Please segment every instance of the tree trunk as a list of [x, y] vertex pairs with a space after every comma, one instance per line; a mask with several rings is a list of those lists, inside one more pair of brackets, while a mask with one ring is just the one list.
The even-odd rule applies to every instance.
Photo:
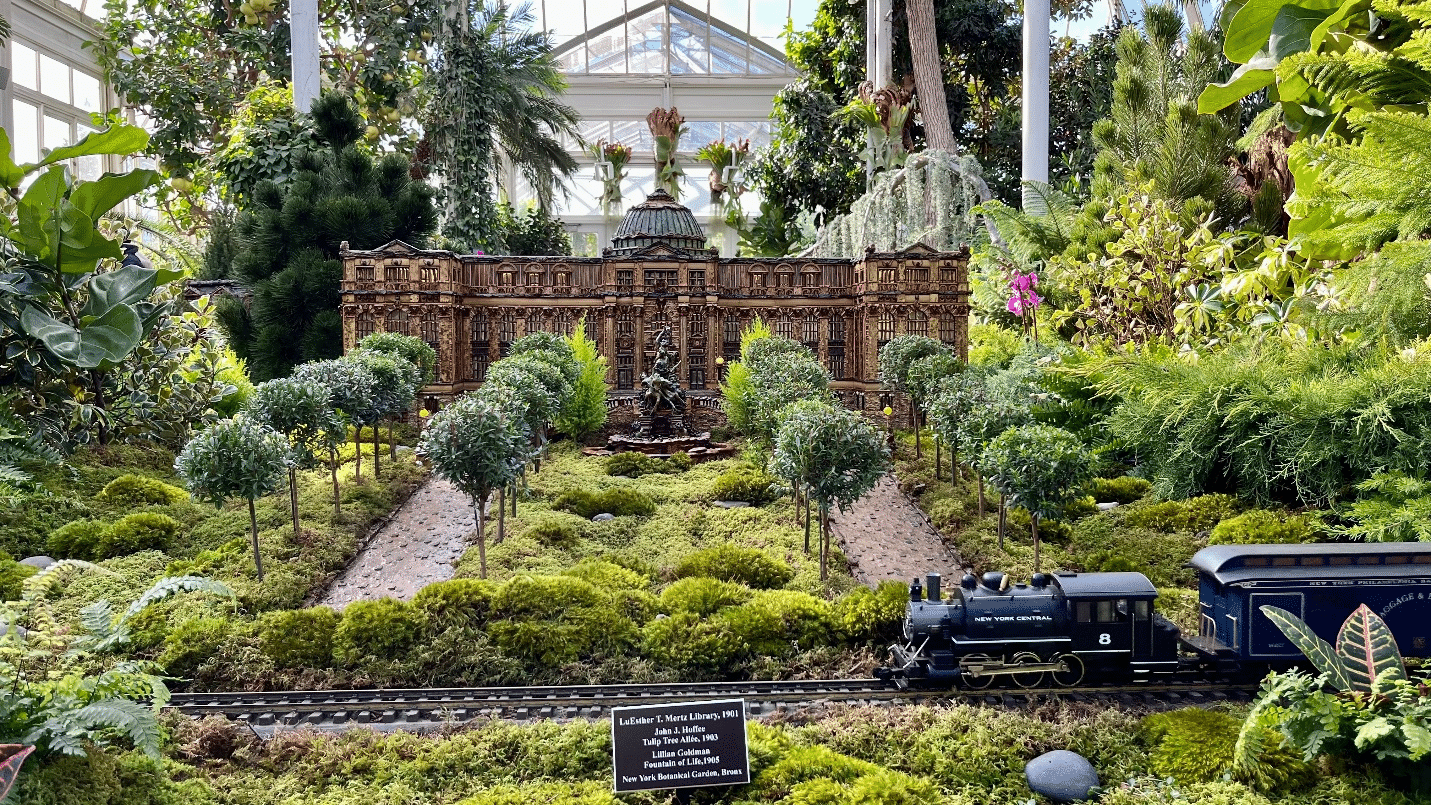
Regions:
[[374, 476], [375, 480], [380, 479], [380, 468], [379, 463], [380, 447], [379, 427], [377, 421], [373, 425], [373, 445], [374, 455], [373, 459], [374, 467]]
[[935, 467], [935, 475], [936, 481], [942, 480], [941, 476], [942, 468], [942, 443], [937, 434], [934, 438], [936, 448]]
[[803, 506], [804, 522], [804, 553], [808, 556], [810, 552], [810, 540], [811, 502], [807, 493], [804, 498]]
[[984, 516], [986, 507], [985, 486], [981, 470], [977, 467], [973, 468], [978, 475], [979, 484], [978, 491], [978, 515], [981, 519]]
[[95, 398], [95, 405], [101, 412], [97, 420], [98, 430], [97, 435], [98, 443], [102, 446], [108, 445], [110, 438], [109, 429], [105, 422], [106, 404], [103, 385], [103, 373], [98, 369], [91, 369], [90, 374], [92, 388]]
[[479, 550], [480, 576], [483, 580], [487, 578], [487, 566], [485, 546], [485, 515], [484, 511], [487, 498], [490, 494], [490, 490], [481, 500], [474, 501], [474, 508], [477, 525], [477, 542]]
[[512, 494], [510, 495], [511, 501], [511, 513], [514, 518], [518, 515], [518, 481], [514, 480], [511, 485]]
[[998, 514], [998, 527], [997, 531], [998, 535], [999, 547], [1002, 551], [1005, 547], [1005, 536], [1007, 511], [1003, 494], [1001, 492], [1000, 496]]
[[906, 9], [918, 104], [927, 144], [930, 149], [959, 153], [949, 117], [941, 67], [942, 62], [935, 32], [934, 0], [908, 0]]
[[337, 453], [335, 448], [330, 448], [330, 467], [333, 490], [333, 498], [335, 509], [335, 517], [341, 516], [341, 505], [338, 478], [338, 469], [339, 463]]
[[958, 460], [958, 455], [957, 442], [951, 442], [951, 464], [950, 471], [952, 483], [956, 484], [962, 481], [962, 474], [959, 467]]
[[1035, 514], [1031, 519], [1031, 527], [1034, 544], [1034, 558], [1035, 562], [1034, 573], [1041, 572], [1040, 561], [1040, 544], [1037, 526], [1038, 524], [1038, 518]]
[[499, 520], [499, 528], [496, 543], [501, 544], [504, 539], [505, 534], [506, 492], [506, 487], [502, 487], [498, 492]]
[[830, 551], [830, 533], [827, 512], [827, 504], [822, 500], [819, 505], [820, 529], [820, 578], [822, 582], [828, 579], [828, 559]]
[[262, 582], [264, 577], [260, 552], [259, 547], [254, 498], [248, 498], [248, 506], [251, 522], [250, 534], [258, 581]]
[[360, 479], [361, 475], [361, 460], [362, 456], [361, 441], [361, 433], [360, 428], [355, 428], [354, 438], [355, 450], [355, 480]]
[[296, 540], [300, 538], [298, 499], [296, 487], [296, 468], [290, 466], [289, 473], [290, 501], [294, 536]]
[[395, 426], [396, 420], [390, 420], [389, 427], [389, 437], [390, 459], [395, 465], [396, 461], [396, 443]]

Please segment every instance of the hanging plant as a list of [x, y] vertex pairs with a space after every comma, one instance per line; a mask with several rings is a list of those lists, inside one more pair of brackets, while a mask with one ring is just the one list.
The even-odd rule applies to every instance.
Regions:
[[749, 155], [749, 139], [731, 144], [722, 139], [702, 147], [696, 153], [697, 159], [712, 165], [708, 180], [712, 206], [728, 218], [732, 216], [739, 218], [741, 212], [739, 199], [747, 191], [743, 166]]
[[684, 117], [680, 115], [676, 107], [667, 110], [656, 107], [647, 117], [648, 126], [653, 136], [655, 145], [656, 179], [657, 186], [663, 188], [674, 198], [680, 200], [680, 182], [685, 173], [680, 165], [677, 155], [680, 139], [687, 131]]
[[632, 148], [618, 142], [608, 143], [600, 139], [597, 143], [588, 147], [587, 151], [596, 161], [594, 178], [602, 182], [602, 193], [599, 201], [604, 215], [614, 215], [620, 212], [623, 199], [622, 192], [622, 183], [625, 177], [625, 168], [632, 156]]
[[872, 161], [876, 171], [890, 171], [903, 166], [912, 147], [912, 137], [909, 131], [912, 125], [913, 100], [909, 92], [893, 85], [876, 91], [869, 81], [861, 83], [858, 96], [836, 113], [840, 118], [864, 125], [870, 134], [869, 143], [863, 155], [868, 160]]

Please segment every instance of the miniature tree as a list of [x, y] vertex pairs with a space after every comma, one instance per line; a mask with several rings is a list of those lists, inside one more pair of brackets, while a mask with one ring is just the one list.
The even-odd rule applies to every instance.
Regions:
[[911, 383], [911, 369], [921, 359], [940, 354], [952, 356], [949, 348], [941, 342], [926, 336], [912, 335], [896, 336], [880, 348], [878, 356], [879, 376], [882, 383], [890, 390], [910, 394], [912, 403], [909, 418], [910, 427], [916, 432], [916, 456], [921, 455], [921, 449], [914, 396]]
[[572, 349], [573, 357], [579, 367], [578, 377], [571, 395], [561, 407], [554, 421], [557, 430], [575, 440], [580, 440], [602, 428], [607, 418], [606, 398], [607, 394], [606, 374], [608, 365], [606, 358], [599, 355], [596, 343], [587, 336], [584, 317], [578, 323], [567, 341]]
[[264, 580], [258, 541], [255, 500], [280, 488], [289, 459], [290, 445], [283, 435], [243, 415], [214, 424], [193, 438], [175, 460], [176, 471], [191, 493], [220, 507], [227, 498], [236, 496], [247, 499], [250, 518], [250, 535], [258, 581]]
[[[929, 418], [937, 435], [951, 447], [951, 480], [956, 483], [963, 479], [959, 467], [959, 452], [965, 431], [965, 425], [974, 411], [986, 403], [983, 377], [974, 371], [966, 371], [943, 379], [937, 384], [935, 394], [927, 406]], [[938, 462], [936, 462], [936, 480], [939, 476]]]
[[573, 386], [562, 372], [550, 363], [530, 354], [514, 356], [499, 361], [490, 368], [484, 386], [491, 385], [509, 388], [518, 393], [518, 409], [514, 412], [526, 426], [534, 448], [532, 455], [538, 461], [536, 470], [540, 471], [540, 456], [545, 447], [547, 427], [559, 412], [563, 403], [571, 394]]
[[419, 443], [438, 476], [446, 479], [471, 499], [476, 517], [481, 576], [486, 579], [487, 571], [485, 544], [485, 503], [494, 490], [503, 488], [517, 477], [528, 456], [527, 436], [520, 426], [498, 405], [478, 394], [468, 394], [430, 417]]
[[[357, 344], [356, 351], [381, 353], [405, 359], [418, 368], [419, 374], [414, 394], [420, 393], [423, 388], [433, 383], [436, 377], [437, 352], [432, 346], [420, 338], [393, 332], [378, 332], [365, 337]], [[396, 440], [393, 432], [390, 428], [389, 446], [391, 459], [396, 460]]]
[[[372, 416], [375, 404], [375, 393], [377, 381], [371, 370], [358, 361], [329, 360], [305, 363], [296, 368], [293, 377], [317, 381], [329, 390], [332, 405], [342, 416], [346, 424], [358, 424]], [[336, 445], [330, 452], [330, 467], [332, 472], [335, 506], [339, 506], [339, 492], [337, 476], [338, 459]], [[360, 477], [361, 465], [361, 449], [356, 451], [355, 466], [355, 478]], [[355, 429], [355, 447], [359, 432]]]
[[[361, 424], [371, 424], [373, 431], [374, 478], [380, 478], [379, 427], [383, 420], [393, 420], [409, 411], [421, 385], [421, 369], [404, 358], [387, 353], [362, 351], [352, 353], [340, 360], [359, 363], [372, 374], [374, 381], [370, 407], [366, 412], [368, 416]], [[355, 443], [361, 453], [360, 438], [355, 433]]]
[[1029, 511], [1035, 552], [1034, 559], [1035, 571], [1040, 570], [1040, 549], [1038, 526], [1041, 519], [1059, 517], [1064, 506], [1080, 495], [1083, 487], [1093, 476], [1093, 463], [1087, 449], [1072, 433], [1049, 425], [1029, 424], [1011, 428], [990, 442], [985, 454], [990, 479], [1010, 503]]
[[316, 450], [327, 447], [331, 449], [343, 438], [344, 428], [341, 416], [331, 407], [329, 389], [310, 379], [280, 378], [257, 385], [247, 403], [245, 413], [252, 420], [286, 436], [290, 443], [288, 474], [291, 514], [295, 538], [300, 534], [296, 472], [299, 467], [311, 465]]
[[[938, 392], [940, 383], [957, 374], [963, 369], [963, 364], [951, 351], [947, 349], [921, 357], [911, 362], [906, 372], [905, 386], [911, 401], [912, 412], [915, 416], [916, 456], [920, 456], [920, 435], [925, 424], [930, 403]], [[936, 442], [936, 476], [940, 459], [938, 442]]]
[[777, 434], [770, 464], [771, 472], [777, 476], [803, 485], [818, 504], [820, 528], [820, 554], [821, 580], [828, 577], [827, 563], [830, 547], [828, 516], [832, 504], [843, 511], [874, 487], [887, 468], [889, 453], [879, 428], [853, 411], [817, 400], [802, 400], [789, 407]]

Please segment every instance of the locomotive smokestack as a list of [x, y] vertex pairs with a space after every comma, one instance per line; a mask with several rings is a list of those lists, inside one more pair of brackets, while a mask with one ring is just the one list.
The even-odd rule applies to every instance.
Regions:
[[910, 584], [909, 593], [909, 598], [911, 602], [921, 602], [923, 599], [923, 592], [919, 581], [916, 577]]
[[940, 573], [929, 573], [926, 577], [926, 589], [928, 601], [937, 601], [941, 600], [941, 591], [940, 587], [941, 577]]

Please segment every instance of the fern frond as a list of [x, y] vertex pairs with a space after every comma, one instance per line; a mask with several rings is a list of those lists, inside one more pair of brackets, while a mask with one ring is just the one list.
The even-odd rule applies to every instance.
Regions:
[[111, 698], [87, 705], [71, 714], [74, 721], [90, 730], [114, 730], [123, 733], [136, 748], [152, 758], [157, 759], [161, 756], [160, 749], [162, 734], [154, 711], [130, 700], [118, 698]]
[[92, 563], [81, 560], [65, 559], [48, 566], [22, 582], [22, 601], [34, 601], [59, 584], [63, 584], [82, 572], [95, 572], [117, 576], [114, 572]]
[[155, 582], [153, 586], [131, 604], [122, 615], [119, 622], [123, 624], [149, 606], [175, 595], [188, 592], [204, 592], [231, 599], [235, 599], [235, 593], [228, 587], [222, 583], [198, 576], [183, 576], [179, 577], [164, 577]]

